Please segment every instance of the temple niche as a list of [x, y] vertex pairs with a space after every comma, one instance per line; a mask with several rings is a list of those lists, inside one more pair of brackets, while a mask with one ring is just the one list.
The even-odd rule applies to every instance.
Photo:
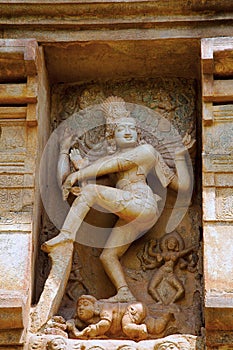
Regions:
[[[41, 328], [36, 327], [37, 310], [32, 318], [35, 330], [41, 334], [41, 342], [35, 335], [31, 339], [31, 349], [38, 341], [42, 349], [46, 344], [46, 338], [51, 339], [55, 336], [63, 336], [60, 346], [66, 348], [67, 339], [122, 339], [124, 343], [131, 340], [155, 339], [154, 349], [170, 349], [172, 345], [180, 349], [194, 349], [203, 325], [202, 306], [202, 248], [200, 184], [197, 180], [200, 166], [196, 153], [200, 143], [195, 141], [200, 133], [197, 121], [199, 112], [198, 99], [198, 86], [195, 79], [160, 77], [154, 79], [130, 79], [119, 82], [110, 81], [103, 83], [75, 84], [54, 84], [51, 94], [52, 98], [51, 115], [51, 131], [58, 130], [62, 124], [70, 121], [73, 133], [78, 124], [79, 141], [75, 146], [83, 156], [88, 155], [92, 163], [104, 149], [93, 152], [105, 139], [105, 123], [99, 107], [109, 96], [118, 96], [124, 100], [128, 108], [141, 126], [141, 139], [153, 145], [162, 156], [166, 167], [175, 173], [174, 153], [177, 143], [173, 130], [174, 127], [181, 140], [189, 138], [188, 155], [188, 170], [192, 179], [193, 190], [188, 203], [180, 203], [175, 207], [178, 194], [169, 188], [165, 190], [160, 181], [151, 173], [146, 179], [152, 190], [162, 198], [158, 203], [160, 216], [149, 230], [133, 241], [120, 260], [127, 283], [136, 300], [111, 302], [111, 297], [116, 294], [116, 288], [107, 275], [100, 260], [104, 245], [101, 240], [106, 239], [117, 220], [117, 216], [109, 210], [101, 210], [97, 207], [91, 208], [79, 230], [79, 238], [74, 243], [71, 268], [67, 284], [56, 312]], [[42, 185], [46, 188], [51, 185], [56, 190], [41, 192], [45, 207], [42, 219], [42, 231], [38, 241], [39, 246], [58, 235], [69, 209], [62, 210], [59, 205], [59, 189], [57, 184], [56, 175], [59, 153], [55, 151], [42, 159], [40, 174]], [[118, 315], [120, 304], [124, 307], [121, 333], [111, 330], [99, 332], [85, 332], [85, 327], [98, 321], [84, 322], [81, 329], [76, 328], [75, 321], [79, 314], [78, 308], [83, 299], [93, 305], [97, 319], [102, 320], [102, 314]], [[34, 302], [36, 311], [52, 266], [46, 252], [39, 250], [36, 265]], [[128, 329], [124, 324], [128, 325], [127, 316], [129, 311], [141, 315], [136, 323], [137, 332]], [[102, 176], [98, 183], [112, 187], [111, 180], [106, 176]], [[75, 193], [68, 198], [69, 206], [75, 200]], [[52, 151], [59, 149], [59, 141], [55, 147]], [[184, 213], [179, 220], [179, 211]], [[50, 164], [49, 170], [43, 168]], [[51, 344], [46, 347], [53, 348]], [[43, 183], [48, 181], [47, 186]]]
[[0, 350], [72, 350], [76, 349], [141, 350], [228, 350], [233, 348], [233, 271], [232, 256], [233, 234], [233, 166], [233, 41], [232, 2], [228, 0], [153, 1], [149, 0], [44, 0], [0, 0], [0, 249]]

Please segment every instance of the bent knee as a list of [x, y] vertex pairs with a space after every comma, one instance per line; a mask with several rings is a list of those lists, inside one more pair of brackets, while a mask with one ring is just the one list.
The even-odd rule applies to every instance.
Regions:
[[92, 206], [95, 202], [98, 194], [97, 189], [97, 185], [93, 184], [88, 184], [83, 187], [82, 190], [81, 195], [83, 199], [84, 200], [85, 200], [89, 206]]
[[110, 261], [116, 261], [114, 260], [119, 258], [118, 257], [117, 253], [112, 250], [108, 249], [104, 249], [101, 254], [99, 258], [100, 258], [100, 260], [103, 264]]
[[104, 250], [103, 251], [100, 256], [101, 257], [99, 257], [101, 262], [104, 263], [107, 261], [109, 261], [109, 259], [111, 255], [107, 252]]

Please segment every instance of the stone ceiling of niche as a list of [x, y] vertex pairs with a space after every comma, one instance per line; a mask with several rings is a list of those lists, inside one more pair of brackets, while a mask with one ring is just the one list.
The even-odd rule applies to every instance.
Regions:
[[174, 76], [195, 78], [199, 76], [199, 70], [200, 64], [199, 60], [200, 54], [200, 49], [198, 41], [185, 39], [183, 40], [130, 41], [98, 42], [86, 42], [46, 44], [44, 47], [47, 66], [51, 83], [68, 82], [83, 82], [113, 80], [118, 80], [135, 77], [136, 78], [163, 76]]

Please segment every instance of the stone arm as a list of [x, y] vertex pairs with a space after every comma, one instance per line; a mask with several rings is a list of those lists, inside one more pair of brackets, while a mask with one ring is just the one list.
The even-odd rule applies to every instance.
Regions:
[[186, 249], [185, 249], [178, 253], [179, 258], [181, 258], [185, 256], [193, 251], [198, 249], [198, 245], [196, 246], [192, 246]]
[[111, 321], [106, 319], [101, 319], [98, 323], [94, 324], [92, 324], [83, 329], [82, 332], [81, 332], [83, 336], [90, 337], [95, 337], [103, 335], [110, 329], [111, 325]]
[[75, 320], [76, 319], [71, 319], [66, 322], [66, 324], [68, 333], [70, 338], [71, 338], [75, 339], [79, 337], [81, 332], [80, 332], [78, 328], [75, 327], [77, 326]]
[[84, 338], [95, 337], [103, 335], [108, 331], [111, 325], [111, 321], [106, 319], [101, 319], [98, 323], [89, 325], [82, 330], [81, 331], [76, 327], [77, 325], [74, 319], [70, 320], [66, 322], [68, 332], [70, 337], [74, 339], [80, 339]]
[[135, 163], [133, 161], [124, 159], [120, 157], [113, 157], [112, 159], [104, 160], [94, 163], [91, 165], [85, 168], [80, 170], [79, 173], [78, 179], [82, 181], [83, 180], [102, 176], [108, 174], [114, 173], [131, 169], [131, 168], [135, 167]]
[[169, 188], [173, 189], [173, 190], [178, 192], [179, 191], [187, 192], [190, 188], [191, 184], [191, 180], [190, 176], [189, 171], [185, 157], [186, 150], [185, 149], [181, 149], [181, 150], [176, 151], [175, 156], [176, 174], [169, 185]]
[[163, 261], [164, 259], [164, 258], [163, 254], [158, 253], [157, 255], [156, 253], [156, 258], [159, 263]]
[[73, 186], [75, 182], [102, 176], [108, 174], [119, 172], [126, 171], [133, 168], [137, 166], [141, 166], [146, 169], [150, 169], [156, 164], [157, 160], [156, 154], [154, 148], [149, 145], [143, 145], [136, 148], [132, 151], [126, 152], [122, 154], [113, 155], [99, 160], [93, 163], [85, 168], [71, 174], [67, 179], [65, 185]]
[[62, 185], [67, 177], [70, 173], [71, 171], [70, 167], [69, 156], [68, 152], [62, 151], [60, 151], [57, 168], [57, 179], [59, 187], [62, 187]]
[[61, 136], [59, 141], [60, 143], [60, 150], [58, 159], [57, 170], [57, 177], [58, 185], [61, 187], [67, 177], [70, 173], [71, 172], [70, 165], [70, 158], [69, 151], [70, 149], [76, 141], [77, 137], [66, 128], [63, 135]]
[[148, 252], [149, 256], [153, 257], [157, 257], [157, 253], [153, 251], [155, 250], [154, 249], [157, 245], [157, 241], [155, 240], [150, 240], [150, 241], [146, 243], [146, 247], [148, 250]]
[[144, 272], [146, 269], [150, 269], [151, 270], [155, 268], [156, 266], [157, 268], [157, 261], [151, 261], [150, 263], [148, 262], [147, 262], [143, 265], [142, 266]]

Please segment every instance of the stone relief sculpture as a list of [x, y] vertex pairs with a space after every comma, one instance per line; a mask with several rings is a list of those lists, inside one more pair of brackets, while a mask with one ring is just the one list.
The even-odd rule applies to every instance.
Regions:
[[29, 349], [32, 350], [38, 350], [42, 348], [43, 348], [43, 338], [41, 335], [40, 337], [36, 337], [36, 339], [30, 339], [31, 344], [29, 344]]
[[184, 341], [182, 342], [169, 341], [165, 341], [165, 342], [159, 345], [154, 347], [154, 350], [187, 350], [191, 349], [191, 347], [189, 343]]
[[[119, 98], [108, 98], [103, 105], [107, 120], [107, 125], [112, 128], [109, 132], [116, 143], [117, 149], [116, 153], [101, 159], [89, 165], [79, 156], [78, 152], [71, 151], [70, 156], [72, 161], [79, 170], [69, 175], [69, 151], [71, 147], [71, 137], [65, 135], [61, 145], [58, 169], [58, 179], [62, 187], [65, 199], [76, 182], [83, 182], [107, 174], [115, 173], [117, 178], [117, 189], [94, 184], [86, 184], [75, 193], [77, 197], [66, 219], [59, 235], [43, 245], [42, 249], [47, 252], [51, 252], [56, 246], [70, 241], [74, 241], [79, 227], [91, 206], [96, 203], [119, 216], [119, 220], [113, 229], [105, 248], [100, 258], [104, 268], [118, 291], [116, 295], [108, 301], [120, 301], [127, 302], [135, 299], [128, 287], [123, 274], [119, 259], [129, 247], [130, 243], [142, 233], [149, 229], [158, 219], [158, 207], [156, 198], [145, 180], [149, 171], [154, 167], [159, 178], [164, 186], [169, 186], [175, 190], [182, 189], [188, 191], [190, 184], [189, 174], [185, 161], [185, 148], [176, 151], [175, 158], [177, 169], [177, 175], [171, 172], [164, 162], [158, 152], [149, 144], [138, 145], [138, 138], [135, 120], [131, 118], [124, 105], [124, 101]], [[182, 182], [178, 180], [178, 176], [182, 176]]]
[[122, 334], [130, 339], [139, 340], [147, 339], [149, 332], [153, 334], [162, 332], [165, 328], [172, 317], [170, 313], [166, 314], [162, 317], [155, 319], [149, 316], [145, 305], [140, 302], [120, 303], [105, 301], [98, 301], [95, 297], [88, 295], [83, 295], [78, 300], [75, 318], [67, 321], [67, 328], [70, 338], [79, 339], [86, 339], [106, 335], [110, 337], [120, 337]]
[[[152, 191], [146, 180], [148, 174], [153, 168], [163, 187], [167, 187], [184, 194], [190, 190], [191, 184], [190, 175], [186, 160], [187, 148], [192, 147], [194, 142], [187, 134], [184, 139], [186, 146], [178, 145], [174, 152], [175, 156], [175, 169], [171, 169], [164, 161], [161, 155], [152, 145], [141, 140], [136, 120], [130, 114], [126, 107], [125, 101], [118, 97], [110, 97], [102, 103], [102, 109], [106, 119], [106, 135], [108, 154], [92, 161], [86, 157], [82, 157], [80, 151], [72, 146], [77, 141], [74, 134], [68, 130], [61, 136], [57, 178], [65, 201], [71, 193], [76, 197], [73, 202], [59, 234], [42, 245], [42, 250], [50, 255], [52, 262], [52, 268], [38, 303], [32, 311], [31, 331], [36, 332], [45, 325], [44, 334], [58, 335], [67, 332], [70, 338], [81, 339], [110, 336], [116, 337], [121, 333], [127, 338], [137, 340], [145, 339], [151, 334], [159, 334], [164, 330], [173, 316], [169, 313], [157, 319], [147, 314], [145, 306], [137, 300], [127, 282], [120, 260], [134, 240], [150, 229], [157, 221], [159, 217], [158, 202], [160, 197]], [[117, 216], [118, 220], [112, 230], [100, 256], [103, 268], [116, 289], [116, 294], [105, 300], [98, 300], [89, 294], [79, 297], [75, 319], [66, 322], [55, 315], [64, 292], [71, 268], [73, 245], [79, 234], [79, 228], [91, 207], [96, 204]], [[175, 237], [163, 242], [160, 253], [153, 253], [153, 247], [149, 247], [147, 252], [148, 260], [144, 265], [145, 269], [150, 268], [150, 264], [154, 264], [151, 257], [164, 264], [153, 277], [149, 290], [155, 300], [161, 303], [162, 299], [157, 296], [156, 289], [161, 279], [167, 278], [170, 284], [176, 291], [172, 303], [179, 299], [184, 294], [184, 288], [178, 278], [174, 274], [174, 265], [181, 258], [189, 254], [194, 248], [183, 249]], [[115, 186], [106, 186], [92, 181], [105, 175], [111, 175], [114, 180]], [[165, 275], [170, 273], [170, 279]], [[53, 280], [53, 288], [50, 287]], [[86, 303], [86, 309], [82, 306]]]
[[57, 337], [48, 341], [46, 346], [46, 350], [66, 350], [67, 348], [67, 344], [64, 338], [60, 337], [61, 338]]
[[38, 339], [32, 338], [28, 349], [33, 350], [37, 349], [44, 350], [103, 350], [107, 349], [112, 350], [146, 350], [144, 349], [153, 350], [193, 350], [197, 349], [203, 350], [203, 347], [201, 345], [196, 348], [196, 337], [189, 335], [173, 335], [161, 339], [142, 341], [137, 342], [124, 340], [120, 344], [119, 339], [116, 343], [106, 340], [91, 340], [87, 341], [81, 340], [76, 340], [72, 339], [68, 340], [61, 337], [45, 338], [41, 339], [37, 338]]
[[[139, 255], [143, 269], [153, 269], [157, 267], [156, 271], [152, 277], [148, 287], [148, 292], [156, 302], [167, 305], [175, 302], [184, 297], [185, 290], [183, 284], [176, 275], [174, 270], [179, 261], [179, 267], [183, 269], [189, 266], [189, 270], [194, 268], [197, 260], [192, 258], [188, 261], [181, 259], [190, 255], [194, 251], [198, 249], [198, 247], [191, 247], [184, 249], [184, 241], [178, 233], [174, 231], [174, 232], [164, 235], [160, 242], [160, 251], [156, 253], [154, 249], [157, 245], [157, 241], [153, 240], [146, 243], [144, 251], [142, 255]], [[159, 294], [158, 287], [165, 282], [168, 289], [168, 295], [163, 295], [163, 288], [161, 288], [161, 292]]]
[[64, 318], [61, 316], [55, 316], [48, 320], [44, 328], [43, 334], [59, 335], [63, 337], [68, 338], [68, 336], [66, 332], [67, 328], [66, 322]]

